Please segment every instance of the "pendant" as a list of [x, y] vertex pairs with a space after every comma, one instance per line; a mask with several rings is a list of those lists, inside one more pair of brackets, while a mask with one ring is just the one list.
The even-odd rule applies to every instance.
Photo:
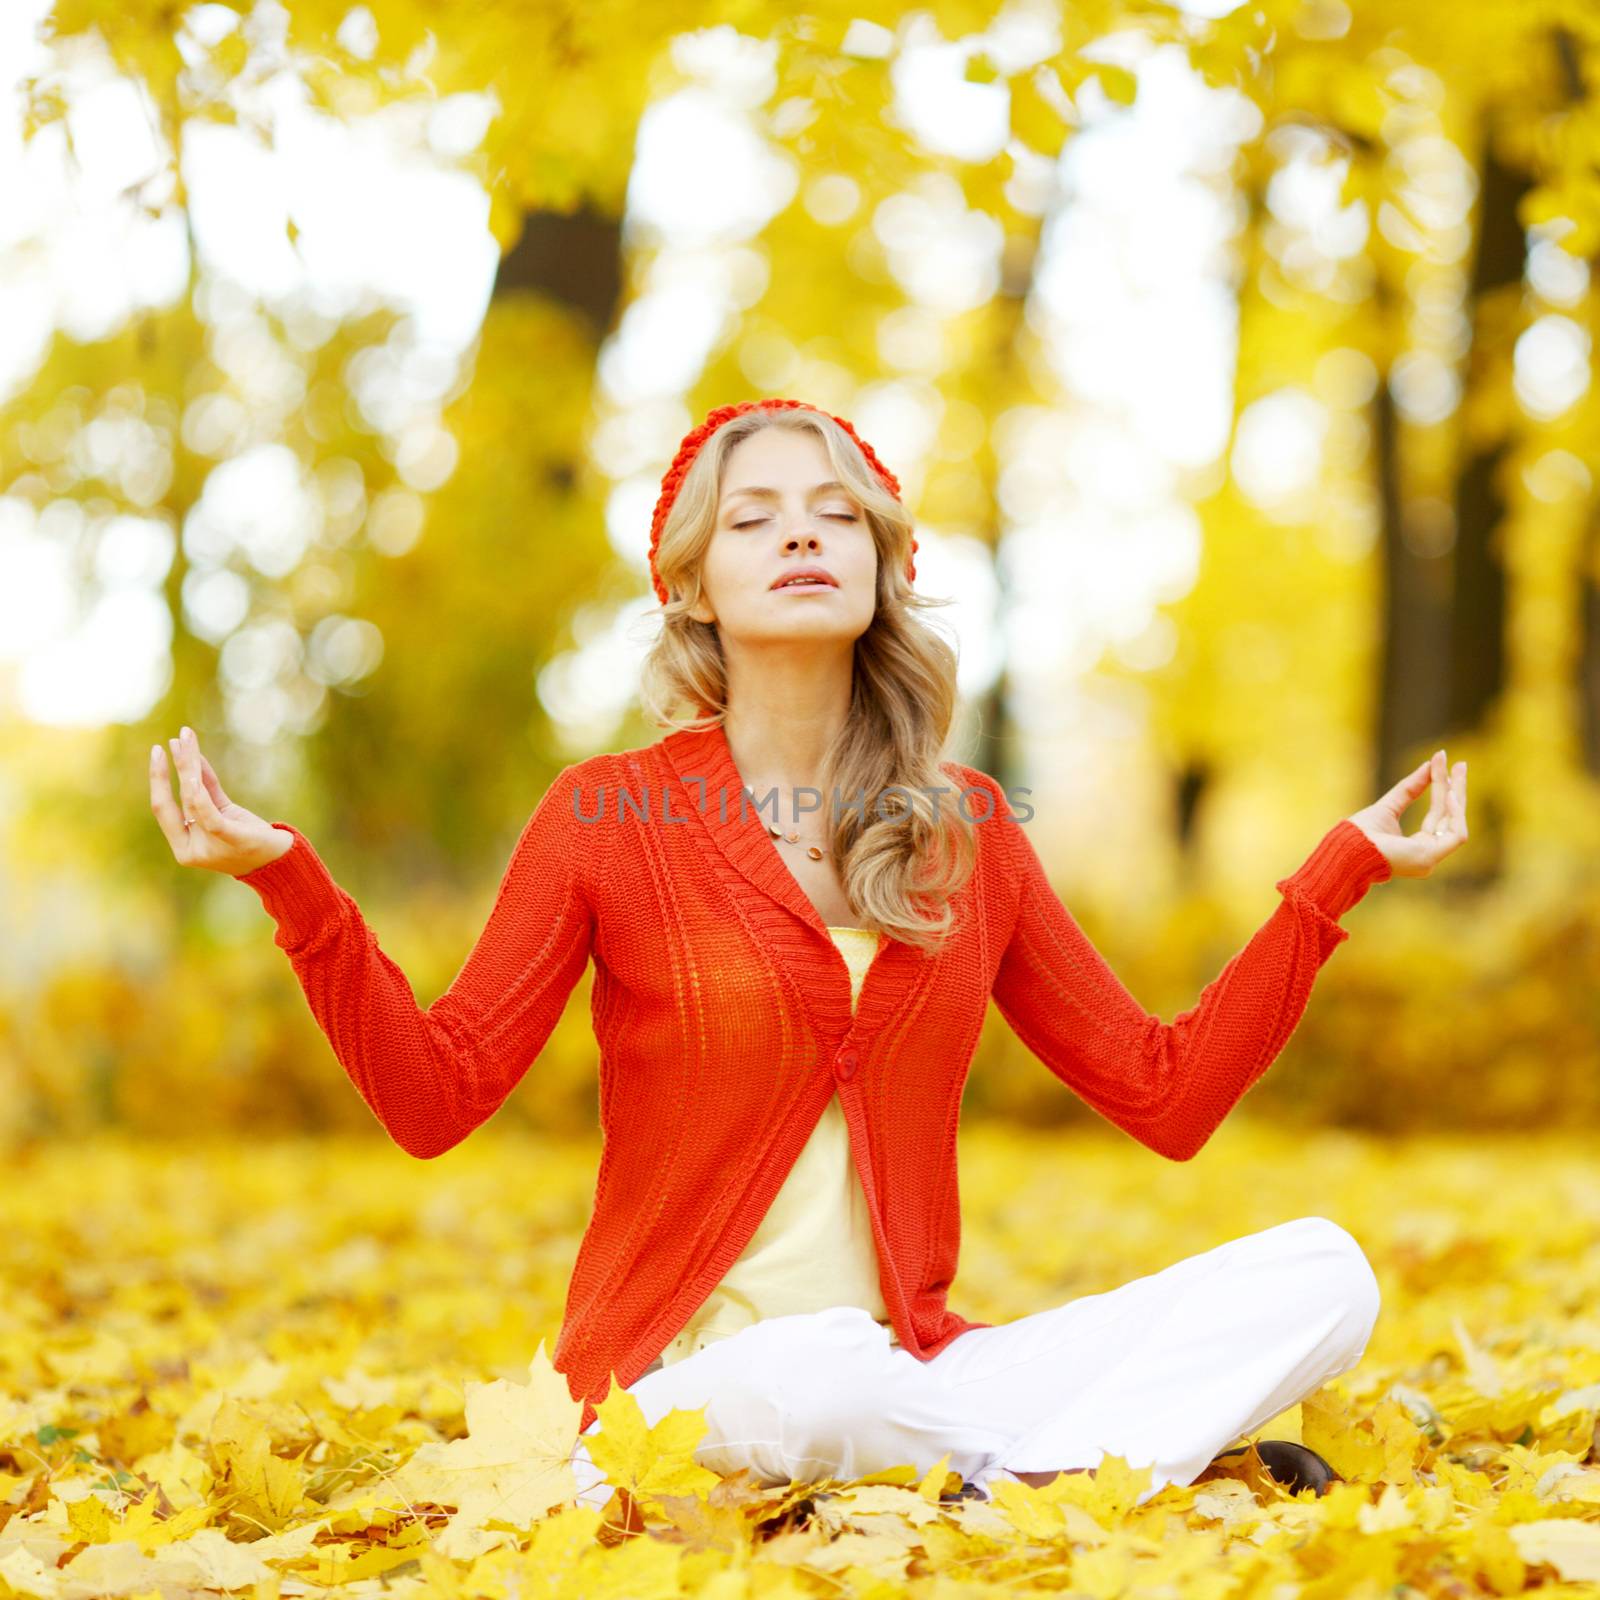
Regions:
[[[785, 835], [778, 826], [771, 824], [765, 824], [769, 833], [772, 837], [792, 843], [800, 843], [800, 836], [797, 832]], [[808, 847], [807, 854], [814, 861], [823, 860], [825, 853], [821, 848], [813, 845]]]

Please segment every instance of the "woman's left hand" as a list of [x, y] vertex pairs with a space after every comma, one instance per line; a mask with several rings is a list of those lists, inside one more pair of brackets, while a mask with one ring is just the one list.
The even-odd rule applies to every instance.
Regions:
[[[1442, 748], [1373, 804], [1348, 818], [1365, 832], [1390, 863], [1393, 877], [1426, 877], [1436, 864], [1462, 845], [1468, 837], [1466, 817], [1467, 764], [1463, 759], [1451, 771]], [[1401, 815], [1430, 784], [1432, 788], [1430, 805], [1419, 831], [1408, 836], [1401, 829]]]

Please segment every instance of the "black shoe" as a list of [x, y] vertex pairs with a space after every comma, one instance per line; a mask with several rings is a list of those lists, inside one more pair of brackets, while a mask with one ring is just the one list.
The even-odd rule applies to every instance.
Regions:
[[1320, 1496], [1326, 1494], [1334, 1482], [1343, 1481], [1324, 1458], [1305, 1445], [1283, 1440], [1261, 1440], [1255, 1446], [1269, 1475], [1294, 1493], [1310, 1487]]
[[[1256, 1442], [1255, 1448], [1269, 1476], [1296, 1492], [1307, 1487], [1314, 1487], [1319, 1496], [1325, 1493], [1333, 1482], [1343, 1481], [1326, 1460], [1308, 1447], [1290, 1441], [1263, 1440]], [[1246, 1454], [1249, 1447], [1241, 1445], [1221, 1452], [1214, 1459], [1218, 1461]]]

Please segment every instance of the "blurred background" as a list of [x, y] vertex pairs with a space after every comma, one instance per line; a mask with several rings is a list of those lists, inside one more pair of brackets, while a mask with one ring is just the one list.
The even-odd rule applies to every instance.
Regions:
[[[0, 780], [0, 1137], [14, 1146], [107, 1128], [180, 1141], [233, 1131], [381, 1133], [317, 1030], [256, 895], [227, 877], [179, 870], [148, 809], [147, 749], [191, 724], [235, 800], [303, 828], [427, 1004], [445, 989], [485, 920], [514, 838], [556, 771], [576, 758], [657, 738], [632, 693], [657, 610], [645, 566], [651, 506], [679, 438], [715, 404], [791, 394], [850, 417], [900, 477], [919, 526], [918, 589], [952, 599], [936, 621], [960, 646], [964, 708], [951, 754], [1032, 791], [1031, 834], [1063, 898], [1137, 998], [1170, 1020], [1274, 909], [1275, 888], [1327, 831], [1441, 746], [1470, 765], [1470, 841], [1430, 879], [1378, 885], [1353, 912], [1288, 1049], [1237, 1113], [1289, 1129], [1582, 1128], [1600, 1123], [1600, 417], [1593, 378], [1600, 220], [1600, 13], [1581, 3], [1394, 6], [1326, 0], [875, 5], [567, 3], [445, 12], [421, 2], [171, 5], [10, 0], [0, 24]], [[595, 1130], [598, 1097], [586, 979], [499, 1124], [574, 1138]], [[1098, 1123], [991, 1015], [966, 1099], [969, 1114], [1044, 1127]]]

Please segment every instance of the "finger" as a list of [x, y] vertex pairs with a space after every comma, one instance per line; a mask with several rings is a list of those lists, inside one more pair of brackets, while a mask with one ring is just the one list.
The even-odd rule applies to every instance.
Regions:
[[1383, 795], [1377, 804], [1386, 808], [1397, 820], [1402, 813], [1430, 782], [1431, 762], [1425, 761]]
[[199, 757], [202, 776], [208, 792], [219, 808], [227, 808], [231, 803], [223, 790], [218, 777], [208, 759], [201, 752]]
[[1432, 835], [1442, 824], [1447, 808], [1449, 778], [1445, 752], [1441, 749], [1430, 758], [1429, 766], [1431, 790], [1430, 802], [1420, 828], [1425, 834]]
[[193, 822], [193, 813], [190, 806], [181, 764], [180, 739], [170, 737], [167, 741], [167, 757], [173, 775], [177, 781], [180, 822], [187, 834]]
[[176, 855], [180, 854], [187, 832], [182, 825], [180, 811], [174, 799], [166, 752], [160, 745], [152, 745], [150, 759], [151, 807], [164, 836]]
[[1467, 838], [1466, 803], [1467, 763], [1463, 761], [1456, 764], [1451, 785], [1450, 806], [1450, 824], [1459, 841]]
[[184, 805], [184, 815], [192, 819], [192, 827], [200, 827], [209, 832], [218, 832], [221, 819], [219, 811], [205, 787], [200, 774], [197, 741], [191, 729], [185, 727], [176, 741], [181, 793]]
[[178, 760], [178, 791], [184, 803], [184, 816], [190, 819], [190, 826], [209, 830], [216, 809], [200, 778], [200, 758], [195, 752], [195, 737], [193, 728], [182, 728], [173, 742]]
[[1457, 849], [1468, 838], [1465, 814], [1465, 785], [1466, 763], [1457, 763], [1448, 782], [1444, 815], [1433, 830], [1425, 836], [1430, 845], [1437, 841], [1433, 860], [1437, 861]]

